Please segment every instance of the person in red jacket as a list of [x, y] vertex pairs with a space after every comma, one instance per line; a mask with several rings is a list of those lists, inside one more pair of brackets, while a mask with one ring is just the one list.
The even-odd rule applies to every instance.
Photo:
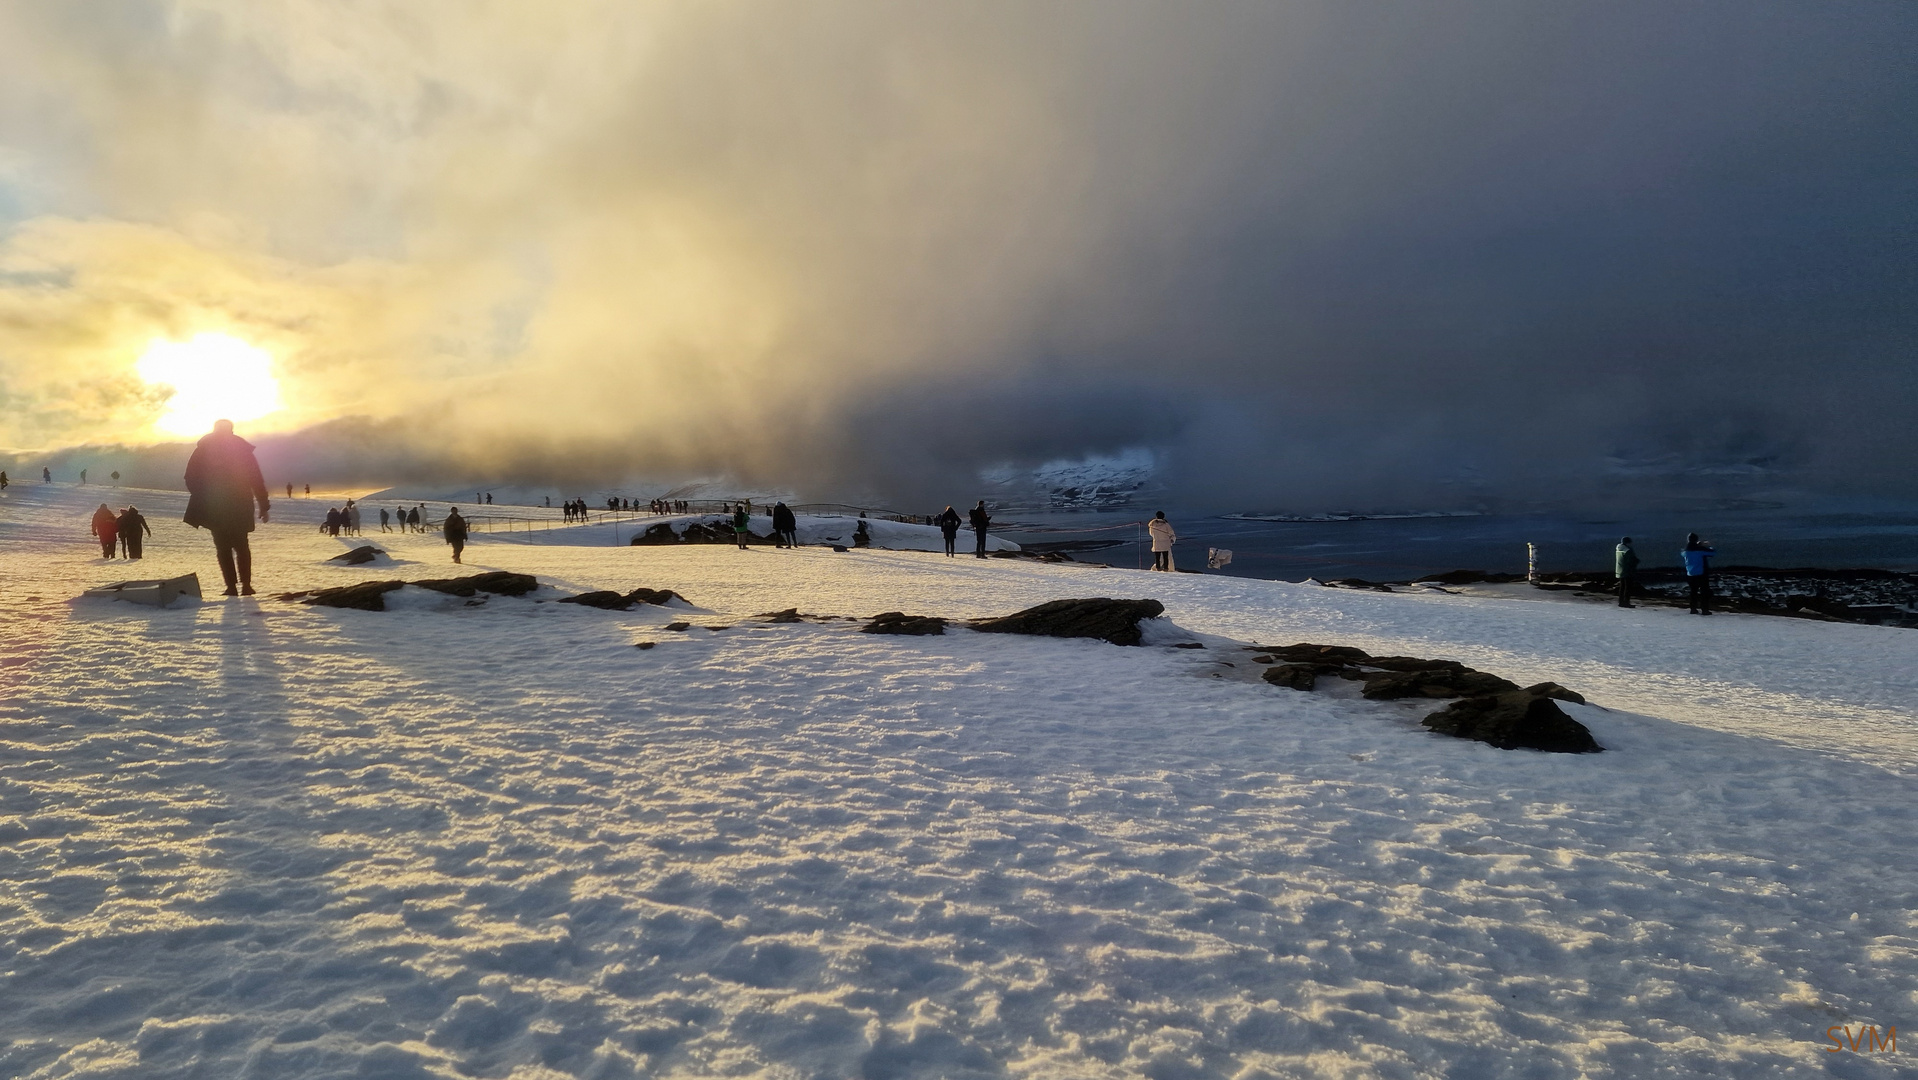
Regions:
[[254, 510], [257, 503], [259, 522], [268, 522], [269, 497], [252, 445], [234, 433], [231, 420], [216, 420], [213, 431], [200, 439], [188, 462], [185, 477], [189, 498], [183, 521], [197, 528], [208, 528], [215, 543], [217, 557], [226, 586], [224, 596], [253, 595], [249, 535], [254, 529]]
[[118, 519], [106, 504], [102, 503], [92, 517], [90, 531], [100, 542], [104, 558], [110, 559], [116, 557], [118, 534]]

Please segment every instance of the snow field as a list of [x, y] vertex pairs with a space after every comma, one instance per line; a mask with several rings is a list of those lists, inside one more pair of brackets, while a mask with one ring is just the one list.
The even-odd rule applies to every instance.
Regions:
[[[256, 543], [261, 592], [506, 568], [564, 589], [674, 587], [700, 607], [616, 613], [508, 598], [367, 614], [248, 599], [161, 610], [65, 598], [110, 579], [213, 570], [210, 547], [158, 493], [139, 497], [157, 532], [143, 564], [104, 564], [86, 544], [83, 495], [13, 488], [0, 515], [0, 1074], [28, 1076], [1055, 1076], [1899, 1076], [1905, 1056], [1823, 1052], [1829, 1024], [1902, 1024], [1914, 1006], [1912, 782], [1904, 745], [1916, 701], [1909, 631], [1723, 616], [1701, 621], [1577, 605], [1357, 593], [1275, 583], [868, 551], [579, 547], [477, 540], [458, 569], [436, 537], [322, 538], [283, 503]], [[1422, 732], [1419, 706], [1265, 687], [1227, 639], [1328, 641], [1465, 660], [1523, 682], [1552, 677], [1614, 708], [1569, 707], [1610, 752], [1579, 757], [1503, 752]], [[884, 609], [972, 617], [1079, 595], [1155, 596], [1206, 651], [955, 633], [933, 638], [866, 636], [849, 620], [770, 626], [749, 616], [781, 608], [862, 617]], [[364, 541], [392, 547], [392, 563], [336, 568], [320, 560]]]

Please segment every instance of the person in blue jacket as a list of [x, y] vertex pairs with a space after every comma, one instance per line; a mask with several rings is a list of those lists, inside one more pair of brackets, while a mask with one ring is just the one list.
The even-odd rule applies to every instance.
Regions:
[[1698, 534], [1690, 533], [1681, 555], [1685, 565], [1689, 611], [1694, 614], [1710, 615], [1711, 594], [1709, 576], [1709, 561], [1715, 550], [1710, 545], [1700, 540]]

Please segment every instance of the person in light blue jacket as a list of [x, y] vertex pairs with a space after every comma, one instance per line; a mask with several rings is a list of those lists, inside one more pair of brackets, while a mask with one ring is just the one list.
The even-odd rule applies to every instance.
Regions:
[[1685, 566], [1690, 614], [1711, 615], [1710, 605], [1711, 597], [1709, 573], [1710, 563], [1714, 550], [1710, 545], [1700, 540], [1698, 534], [1690, 533], [1681, 555]]

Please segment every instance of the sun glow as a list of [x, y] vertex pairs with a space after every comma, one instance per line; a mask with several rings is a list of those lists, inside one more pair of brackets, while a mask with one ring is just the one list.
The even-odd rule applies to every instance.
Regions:
[[135, 364], [136, 373], [150, 385], [170, 389], [165, 412], [153, 422], [156, 429], [169, 435], [190, 436], [206, 433], [218, 418], [247, 422], [277, 411], [282, 405], [269, 354], [237, 338], [217, 333], [202, 333], [183, 343], [155, 339]]

